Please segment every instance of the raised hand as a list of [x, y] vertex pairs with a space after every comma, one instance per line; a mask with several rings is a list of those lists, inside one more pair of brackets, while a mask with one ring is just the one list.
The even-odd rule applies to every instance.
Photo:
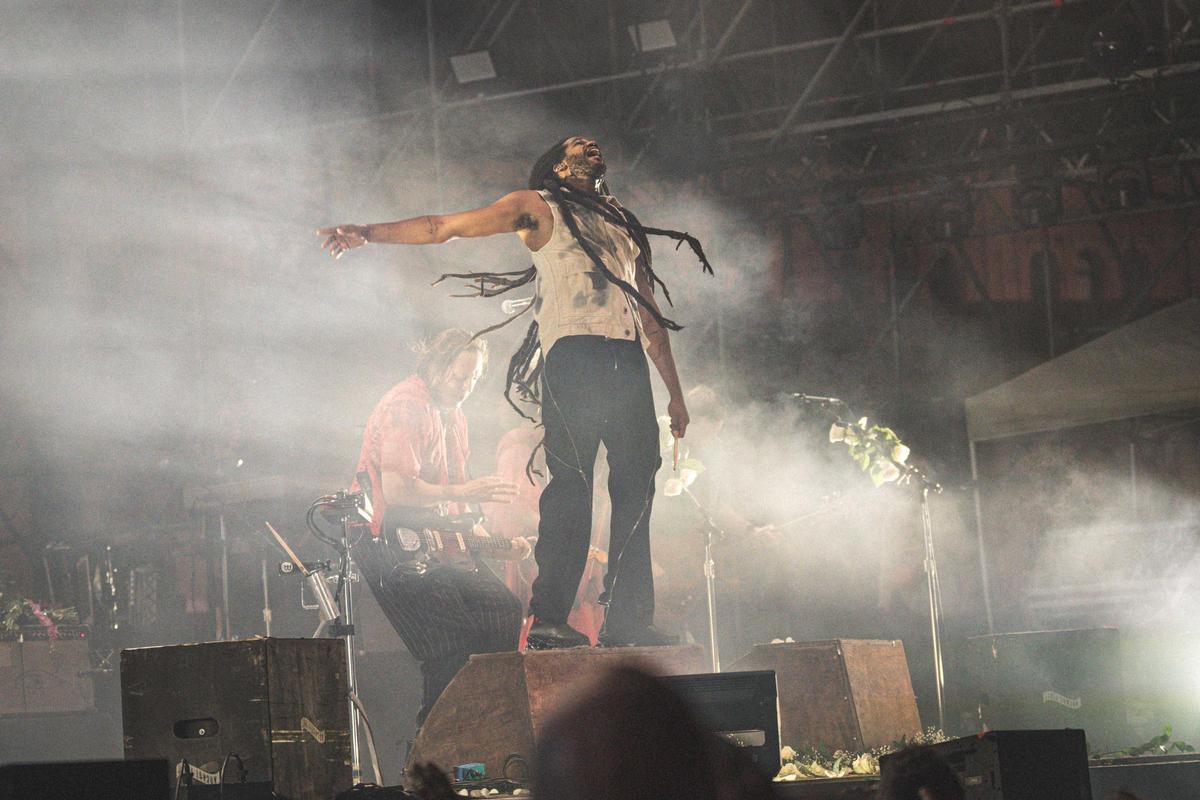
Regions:
[[511, 503], [515, 498], [518, 492], [518, 487], [514, 484], [496, 476], [487, 476], [472, 480], [458, 486], [456, 493], [456, 499], [462, 502], [475, 503], [491, 502], [496, 503]]
[[347, 224], [317, 230], [317, 235], [326, 237], [321, 246], [335, 259], [339, 258], [347, 251], [361, 246], [367, 242], [368, 236], [368, 226]]

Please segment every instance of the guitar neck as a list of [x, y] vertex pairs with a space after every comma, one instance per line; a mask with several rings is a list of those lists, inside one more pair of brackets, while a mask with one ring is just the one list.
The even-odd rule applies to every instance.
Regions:
[[422, 543], [427, 552], [435, 552], [449, 550], [463, 552], [498, 551], [505, 551], [513, 549], [512, 541], [503, 537], [483, 536], [472, 533], [445, 532], [433, 530], [421, 531]]

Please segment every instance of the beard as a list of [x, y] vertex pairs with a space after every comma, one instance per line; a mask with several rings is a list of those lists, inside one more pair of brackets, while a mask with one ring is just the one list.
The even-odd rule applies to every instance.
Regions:
[[564, 157], [564, 163], [567, 167], [571, 177], [593, 181], [597, 181], [606, 175], [606, 164], [602, 161], [598, 163], [591, 162], [585, 154]]

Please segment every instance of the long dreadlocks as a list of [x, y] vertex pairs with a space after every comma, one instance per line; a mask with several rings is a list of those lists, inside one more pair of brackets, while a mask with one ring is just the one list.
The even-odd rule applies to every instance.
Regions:
[[[714, 273], [699, 241], [688, 233], [644, 226], [632, 212], [606, 202], [599, 193], [582, 191], [569, 186], [558, 177], [554, 168], [565, 156], [568, 138], [557, 143], [536, 161], [530, 173], [528, 189], [547, 191], [557, 203], [564, 222], [577, 243], [602, 275], [644, 309], [662, 326], [670, 330], [679, 330], [683, 327], [665, 316], [633, 285], [612, 273], [589, 242], [581, 234], [573, 205], [590, 210], [628, 233], [640, 249], [651, 290], [656, 284], [661, 287], [667, 303], [671, 304], [670, 294], [665, 284], [652, 269], [652, 254], [648, 236], [653, 235], [665, 236], [677, 241], [676, 249], [686, 242], [697, 256], [706, 274]], [[520, 346], [509, 361], [504, 397], [523, 418], [537, 422], [514, 401], [512, 394], [515, 388], [519, 399], [531, 405], [540, 405], [540, 379], [544, 363], [539, 345], [538, 324], [535, 319], [530, 325]], [[466, 279], [474, 290], [466, 296], [493, 297], [532, 282], [536, 279], [536, 266], [524, 270], [505, 272], [476, 272], [443, 274], [434, 285], [448, 278]], [[531, 304], [515, 316], [477, 332], [476, 337], [504, 327], [532, 308]]]

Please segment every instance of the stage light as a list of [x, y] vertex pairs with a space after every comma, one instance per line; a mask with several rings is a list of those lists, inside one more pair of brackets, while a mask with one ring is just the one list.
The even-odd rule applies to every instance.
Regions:
[[675, 47], [677, 43], [669, 22], [666, 18], [627, 26], [635, 48], [641, 52], [650, 52]]
[[1119, 210], [1139, 208], [1145, 205], [1149, 197], [1149, 181], [1145, 172], [1140, 166], [1127, 164], [1111, 168], [1104, 174], [1102, 186], [1105, 206], [1110, 210]]
[[1062, 200], [1061, 187], [1056, 181], [1043, 179], [1023, 182], [1014, 188], [1012, 196], [1013, 213], [1019, 224], [1024, 227], [1031, 228], [1055, 224], [1062, 216]]
[[942, 241], [949, 241], [962, 239], [969, 233], [974, 223], [975, 209], [969, 193], [964, 187], [944, 184], [942, 188], [930, 195], [927, 210], [929, 231], [933, 238]]
[[497, 74], [488, 51], [483, 50], [450, 57], [451, 66], [457, 81], [462, 84], [494, 78]]
[[1101, 19], [1093, 25], [1087, 38], [1086, 61], [1097, 74], [1111, 81], [1130, 76], [1146, 54], [1143, 38], [1136, 20], [1127, 16], [1113, 15]]

